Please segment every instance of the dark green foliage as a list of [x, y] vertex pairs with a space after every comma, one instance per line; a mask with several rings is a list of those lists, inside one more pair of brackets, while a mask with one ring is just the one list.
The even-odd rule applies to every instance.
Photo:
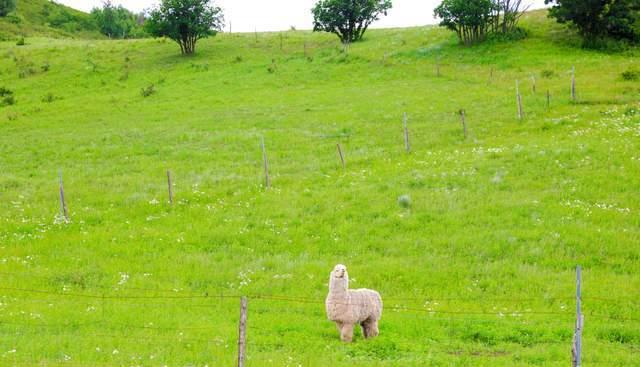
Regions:
[[141, 95], [146, 98], [152, 95], [156, 92], [154, 84], [151, 84], [141, 89]]
[[635, 81], [639, 79], [640, 79], [640, 71], [636, 70], [628, 70], [621, 73], [621, 75], [622, 79], [626, 81]]
[[189, 55], [195, 53], [196, 42], [200, 39], [216, 35], [222, 28], [224, 24], [224, 19], [222, 9], [214, 5], [211, 0], [162, 0], [161, 4], [150, 12], [149, 18], [145, 24], [145, 29], [152, 35], [158, 37], [167, 37], [179, 44], [183, 55]]
[[434, 15], [442, 20], [440, 25], [456, 32], [459, 38], [464, 44], [468, 45], [479, 42], [484, 40], [491, 29], [495, 11], [497, 10], [496, 6], [492, 0], [444, 0], [434, 11]]
[[583, 39], [585, 47], [596, 48], [620, 48], [621, 45], [612, 44], [606, 39], [621, 40], [636, 42], [640, 39], [640, 0], [545, 0], [545, 4], [554, 4], [548, 14], [560, 23], [566, 23], [576, 27]]
[[527, 8], [523, 4], [523, 0], [444, 0], [434, 11], [434, 15], [442, 20], [440, 24], [456, 32], [460, 41], [467, 45], [483, 41], [491, 34], [492, 39], [510, 41], [526, 38], [527, 33], [516, 26]]
[[111, 38], [134, 38], [144, 36], [145, 33], [142, 24], [145, 18], [131, 12], [120, 5], [116, 6], [109, 0], [105, 0], [103, 4], [102, 8], [95, 8], [90, 12], [97, 25], [101, 33]]
[[322, 31], [336, 34], [344, 45], [361, 40], [368, 27], [382, 15], [387, 15], [388, 10], [392, 8], [391, 0], [320, 0], [314, 7], [312, 11], [314, 18], [314, 31]]
[[2, 17], [6, 16], [11, 12], [15, 10], [16, 6], [16, 0], [0, 0], [0, 17]]
[[68, 8], [52, 3], [48, 3], [43, 6], [42, 14], [49, 26], [67, 31], [68, 32], [76, 32], [86, 30], [91, 30], [96, 29], [95, 22], [89, 17], [82, 13], [74, 11]]
[[3, 106], [14, 105], [16, 102], [14, 95], [14, 92], [4, 87], [0, 87], [0, 106]]
[[22, 37], [21, 38], [20, 37], [16, 43], [17, 46], [23, 46], [27, 43], [25, 43], [25, 39], [26, 38]]

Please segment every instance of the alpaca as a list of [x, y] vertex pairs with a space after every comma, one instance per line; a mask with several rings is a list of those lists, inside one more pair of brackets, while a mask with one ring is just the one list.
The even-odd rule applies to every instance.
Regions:
[[338, 264], [334, 268], [330, 274], [329, 291], [325, 303], [328, 320], [335, 322], [343, 342], [351, 342], [353, 337], [353, 331], [355, 324], [360, 324], [365, 338], [372, 338], [378, 336], [379, 332], [378, 327], [378, 322], [381, 317], [383, 305], [379, 293], [373, 290], [365, 289], [349, 290], [349, 280], [347, 270], [344, 265]]

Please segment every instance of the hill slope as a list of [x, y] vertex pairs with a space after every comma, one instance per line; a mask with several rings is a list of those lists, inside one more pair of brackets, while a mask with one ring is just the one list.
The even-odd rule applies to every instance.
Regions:
[[7, 17], [0, 17], [0, 40], [9, 40], [21, 37], [33, 37], [37, 36], [75, 38], [104, 38], [99, 32], [88, 14], [57, 3], [46, 0], [31, 0], [27, 1], [18, 1], [16, 11]]
[[[0, 365], [21, 366], [234, 366], [239, 295], [249, 295], [248, 366], [568, 366], [575, 315], [575, 265], [583, 265], [584, 365], [637, 366], [640, 335], [638, 292], [640, 285], [640, 113], [638, 81], [624, 81], [620, 71], [639, 69], [634, 54], [610, 55], [574, 48], [570, 34], [536, 13], [524, 19], [532, 37], [518, 42], [460, 48], [450, 32], [432, 27], [372, 31], [345, 56], [332, 35], [297, 32], [221, 36], [201, 42], [196, 57], [182, 58], [175, 44], [158, 40], [113, 41], [35, 40], [25, 47], [2, 43], [0, 86], [14, 91], [17, 104], [0, 108]], [[373, 288], [381, 292], [385, 307], [377, 340], [341, 344], [335, 326], [324, 318], [328, 273], [337, 262], [348, 265], [353, 287]], [[66, 225], [59, 214], [58, 170], [62, 171], [70, 221]], [[264, 136], [273, 187], [265, 190], [260, 143]], [[519, 79], [526, 118], [517, 120], [515, 81]], [[411, 154], [405, 152], [402, 119], [407, 112]], [[577, 102], [570, 101], [571, 67], [576, 66]], [[166, 170], [172, 172], [174, 203], [168, 203]], [[465, 140], [458, 111], [465, 108], [468, 136]], [[339, 142], [347, 160], [343, 170], [335, 147]], [[409, 209], [397, 204], [401, 194], [412, 198]], [[156, 92], [143, 98], [141, 88]]]

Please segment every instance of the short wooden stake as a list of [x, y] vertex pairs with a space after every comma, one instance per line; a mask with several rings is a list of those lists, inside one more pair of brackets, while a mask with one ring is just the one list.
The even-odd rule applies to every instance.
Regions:
[[490, 74], [489, 78], [488, 83], [491, 83], [493, 79], [494, 72], [494, 68], [493, 66], [490, 70]]
[[346, 163], [344, 157], [343, 152], [341, 148], [341, 146], [338, 142], [337, 147], [337, 149], [339, 156], [340, 159], [342, 164], [343, 169], [346, 169]]
[[283, 36], [281, 32], [280, 34], [280, 49], [282, 52], [283, 48]]
[[467, 131], [466, 118], [466, 114], [464, 109], [459, 110], [464, 136], [465, 141], [467, 138]]
[[169, 201], [170, 205], [173, 205], [173, 197], [172, 180], [171, 171], [169, 170], [167, 170], [167, 179], [168, 189]]
[[546, 106], [548, 110], [550, 107], [551, 97], [550, 92], [547, 88], [546, 97]]
[[264, 138], [264, 136], [261, 141], [261, 145], [263, 156], [263, 160], [265, 179], [265, 184], [267, 189], [271, 188], [271, 183], [269, 173], [269, 167]]
[[411, 148], [410, 146], [409, 133], [407, 119], [407, 114], [405, 111], [403, 118], [404, 133], [404, 137], [406, 152], [409, 153], [410, 153]]
[[238, 345], [238, 367], [245, 367], [246, 347], [246, 337], [247, 315], [247, 311], [248, 301], [246, 297], [241, 297], [240, 308], [239, 332]]
[[571, 91], [571, 97], [573, 102], [577, 101], [576, 100], [576, 90], [575, 71], [575, 66], [573, 66], [572, 69]]
[[65, 199], [64, 189], [63, 184], [62, 171], [59, 171], [59, 188], [60, 204], [61, 216], [64, 218], [65, 222], [69, 222], [68, 210]]
[[522, 100], [521, 96], [519, 92], [519, 82], [520, 81], [516, 80], [516, 94], [518, 110], [518, 117], [521, 121], [523, 118], [523, 113]]
[[584, 320], [584, 316], [581, 312], [581, 266], [577, 266], [576, 271], [576, 323], [574, 335], [573, 339], [572, 356], [572, 367], [581, 367], [582, 342], [582, 335]]
[[532, 82], [532, 92], [535, 93], [537, 92], [536, 83], [536, 79], [534, 75], [531, 76]]

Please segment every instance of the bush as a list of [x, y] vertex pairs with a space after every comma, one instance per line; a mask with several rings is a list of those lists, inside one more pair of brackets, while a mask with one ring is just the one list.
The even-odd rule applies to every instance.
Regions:
[[640, 71], [636, 70], [628, 70], [621, 73], [621, 75], [622, 79], [626, 81], [635, 81], [639, 79], [640, 79]]
[[14, 92], [4, 87], [0, 87], [0, 106], [5, 106], [14, 105], [16, 102], [14, 95]]
[[0, 17], [3, 17], [8, 15], [8, 14], [16, 9], [16, 0], [0, 0]]
[[146, 98], [152, 95], [156, 92], [154, 84], [150, 84], [150, 85], [141, 89], [141, 95]]
[[554, 77], [555, 76], [555, 72], [552, 70], [550, 70], [546, 69], [548, 70], [544, 70], [541, 72], [541, 76], [546, 79], [550, 79]]
[[41, 65], [41, 70], [44, 72], [48, 72], [50, 69], [50, 64], [48, 62], [44, 62], [42, 66]]
[[42, 102], [47, 103], [51, 103], [58, 99], [53, 93], [49, 92], [42, 98]]
[[26, 44], [25, 39], [26, 38], [22, 37], [21, 38], [20, 37], [16, 43], [17, 46], [24, 46]]

